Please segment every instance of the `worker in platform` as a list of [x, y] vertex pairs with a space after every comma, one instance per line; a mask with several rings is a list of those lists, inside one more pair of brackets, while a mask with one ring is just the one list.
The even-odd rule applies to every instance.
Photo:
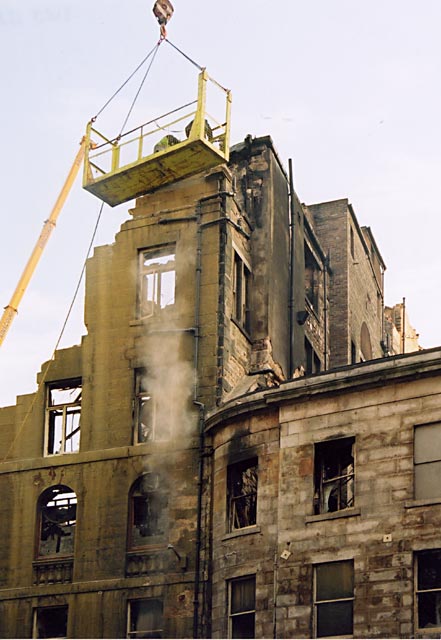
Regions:
[[154, 5], [153, 12], [157, 19], [159, 23], [160, 27], [161, 38], [163, 39], [167, 37], [166, 25], [171, 18], [173, 14], [174, 10], [173, 6], [169, 0], [157, 0]]

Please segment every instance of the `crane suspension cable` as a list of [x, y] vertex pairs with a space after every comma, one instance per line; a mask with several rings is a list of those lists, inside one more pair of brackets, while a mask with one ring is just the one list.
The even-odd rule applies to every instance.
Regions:
[[[205, 67], [203, 67], [196, 62], [186, 54], [174, 44], [167, 38], [165, 38], [165, 41], [169, 44], [178, 52], [192, 64], [201, 71], [203, 71]], [[208, 75], [208, 79], [215, 84], [224, 91], [228, 93], [228, 89], [224, 87], [219, 83], [215, 80], [209, 76]]]
[[113, 100], [128, 83], [134, 76], [138, 71], [147, 61], [153, 53], [154, 54], [157, 50], [157, 44], [142, 61], [136, 68], [119, 88], [106, 102], [92, 119], [93, 123], [105, 109]]
[[166, 42], [169, 44], [178, 52], [191, 63], [195, 66], [201, 71], [203, 70], [203, 67], [196, 62], [175, 45], [167, 38], [165, 38]]
[[121, 137], [122, 134], [131, 114], [143, 86], [146, 80], [149, 73], [158, 51], [160, 45], [163, 40], [159, 40], [155, 47], [154, 52], [152, 58], [140, 85], [132, 103], [120, 131], [118, 138]]
[[[156, 55], [160, 44], [164, 40], [173, 48], [192, 64], [200, 71], [201, 71], [205, 68], [200, 65], [173, 43], [167, 38], [161, 38], [157, 43], [122, 84], [105, 103], [91, 120], [93, 123], [121, 91], [126, 86], [152, 55], [153, 57], [139, 88], [119, 135], [121, 136], [133, 109], [137, 99], [147, 77]], [[209, 76], [209, 79], [215, 84], [225, 91], [228, 90]]]

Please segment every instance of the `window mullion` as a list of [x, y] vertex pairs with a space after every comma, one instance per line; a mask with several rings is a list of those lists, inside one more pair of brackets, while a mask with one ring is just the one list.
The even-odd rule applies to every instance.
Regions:
[[66, 434], [67, 412], [67, 405], [64, 405], [63, 408], [62, 427], [62, 431], [61, 438], [62, 436], [61, 445], [61, 453], [65, 453], [67, 451], [65, 450], [66, 444]]

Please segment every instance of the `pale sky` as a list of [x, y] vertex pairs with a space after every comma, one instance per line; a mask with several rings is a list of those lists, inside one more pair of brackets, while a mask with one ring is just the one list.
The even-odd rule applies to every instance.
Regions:
[[[284, 163], [293, 158], [296, 190], [301, 200], [309, 204], [348, 197], [361, 225], [370, 226], [386, 264], [386, 304], [392, 305], [406, 297], [408, 312], [425, 348], [441, 344], [438, 316], [440, 308], [441, 257], [439, 253], [441, 186], [441, 37], [441, 1], [375, 0], [281, 0], [272, 3], [267, 0], [173, 0], [176, 11], [168, 29], [169, 39], [233, 92], [232, 145], [249, 135], [270, 135]], [[6, 306], [70, 167], [87, 123], [155, 45], [159, 30], [152, 13], [153, 0], [2, 0], [0, 7], [0, 66], [2, 83], [0, 177], [2, 209], [0, 304]], [[20, 311], [0, 351], [0, 407], [15, 403], [15, 396], [34, 391], [40, 364], [50, 358], [73, 295], [101, 203], [82, 189], [78, 179], [20, 307]], [[163, 42], [129, 123], [130, 128], [195, 97], [195, 69]], [[143, 76], [140, 72], [96, 123], [110, 136], [117, 134]], [[111, 242], [127, 215], [128, 204], [114, 209], [105, 207], [95, 246]], [[61, 345], [78, 344], [85, 329], [82, 323], [83, 299], [80, 295]]]

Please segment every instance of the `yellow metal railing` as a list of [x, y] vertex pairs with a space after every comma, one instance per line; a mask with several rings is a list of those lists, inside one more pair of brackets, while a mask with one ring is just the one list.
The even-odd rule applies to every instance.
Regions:
[[[220, 120], [206, 111], [206, 81], [211, 80], [204, 69], [199, 75], [198, 90], [198, 99], [149, 121], [140, 126], [112, 139], [105, 136], [96, 129], [93, 122], [88, 123], [86, 135], [86, 154], [84, 168], [83, 186], [87, 186], [96, 181], [131, 167], [167, 152], [169, 147], [199, 139], [212, 148], [219, 156], [219, 161], [228, 161], [229, 151], [231, 93], [213, 81], [216, 86], [225, 92], [225, 110]], [[161, 148], [161, 142], [165, 137], [169, 137], [167, 148]]]

